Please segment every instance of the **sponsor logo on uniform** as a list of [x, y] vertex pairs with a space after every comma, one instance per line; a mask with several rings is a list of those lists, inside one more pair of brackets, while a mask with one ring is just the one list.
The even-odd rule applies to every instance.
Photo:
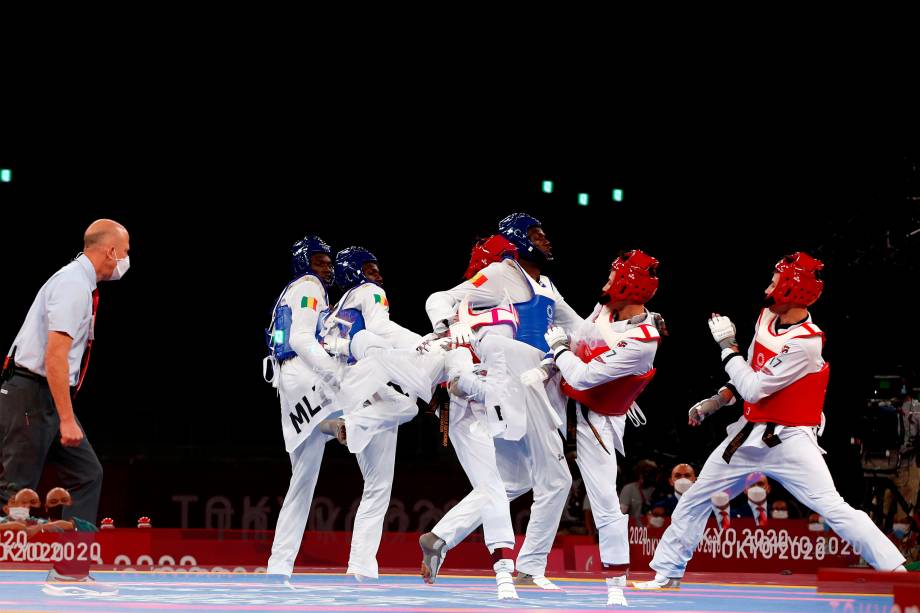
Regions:
[[618, 342], [616, 346], [620, 348], [625, 348], [627, 345], [626, 341], [622, 341]]
[[784, 345], [781, 351], [781, 353], [785, 354], [789, 352], [789, 348], [788, 345]]

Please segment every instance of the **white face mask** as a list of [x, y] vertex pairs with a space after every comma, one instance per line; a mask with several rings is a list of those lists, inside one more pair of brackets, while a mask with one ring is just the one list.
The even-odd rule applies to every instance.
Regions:
[[824, 524], [815, 522], [816, 523], [809, 523], [808, 527], [809, 531], [814, 532], [823, 532], [824, 530]]
[[658, 516], [653, 516], [649, 518], [649, 525], [658, 528], [663, 527], [664, 523], [664, 517]]
[[9, 507], [9, 517], [16, 521], [21, 521], [25, 520], [29, 517], [30, 513], [28, 507]]
[[894, 524], [892, 527], [894, 535], [899, 539], [903, 539], [907, 534], [910, 528], [910, 524]]
[[130, 266], [130, 258], [127, 254], [124, 258], [120, 259], [116, 259], [116, 266], [109, 280], [117, 280], [121, 279], [128, 270]]
[[711, 498], [712, 503], [717, 507], [723, 507], [728, 505], [730, 498], [726, 492], [716, 492]]
[[788, 511], [784, 510], [775, 510], [772, 514], [772, 518], [777, 519], [788, 519]]
[[751, 486], [747, 491], [747, 497], [753, 502], [757, 504], [762, 503], [766, 498], [767, 494], [766, 490], [762, 487], [758, 486]]
[[677, 494], [682, 494], [686, 492], [694, 482], [687, 478], [678, 478], [674, 483], [674, 489]]

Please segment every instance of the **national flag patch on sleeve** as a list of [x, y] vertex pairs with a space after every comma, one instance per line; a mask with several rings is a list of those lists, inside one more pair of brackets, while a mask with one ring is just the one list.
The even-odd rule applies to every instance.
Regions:
[[309, 308], [315, 311], [317, 310], [318, 303], [317, 299], [312, 297], [304, 296], [301, 301], [301, 308]]
[[388, 309], [389, 305], [387, 298], [383, 295], [378, 294], [374, 294], [374, 299], [375, 303], [383, 304], [382, 305], [383, 307]]
[[482, 272], [480, 272], [470, 279], [470, 282], [477, 288], [484, 284], [488, 279]]

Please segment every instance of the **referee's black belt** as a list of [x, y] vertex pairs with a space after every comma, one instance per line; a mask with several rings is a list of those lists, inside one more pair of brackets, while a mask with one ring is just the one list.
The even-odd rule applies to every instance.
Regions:
[[47, 380], [46, 377], [42, 376], [27, 369], [19, 367], [13, 367], [13, 375], [16, 375], [24, 377], [40, 383], [44, 383], [47, 384]]

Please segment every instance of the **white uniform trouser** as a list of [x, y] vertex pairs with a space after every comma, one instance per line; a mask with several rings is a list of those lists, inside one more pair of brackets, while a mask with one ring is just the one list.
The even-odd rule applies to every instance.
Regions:
[[726, 438], [709, 457], [697, 480], [681, 497], [672, 515], [671, 522], [658, 545], [650, 566], [659, 574], [674, 578], [682, 577], [688, 562], [701, 539], [711, 510], [710, 498], [715, 492], [726, 491], [732, 498], [743, 490], [745, 479], [750, 473], [760, 471], [779, 482], [800, 502], [820, 514], [834, 531], [857, 549], [870, 565], [879, 570], [890, 571], [902, 564], [904, 558], [894, 545], [878, 529], [865, 513], [849, 506], [836, 490], [830, 473], [818, 448], [805, 431], [789, 428], [782, 431], [782, 443], [774, 447], [741, 446], [727, 465], [721, 456], [732, 438]]
[[375, 578], [379, 577], [376, 556], [381, 540], [384, 522], [389, 506], [393, 482], [398, 425], [393, 425], [390, 429], [384, 430], [375, 434], [360, 453], [355, 454], [364, 480], [363, 494], [355, 518], [347, 573]]
[[[527, 405], [527, 434], [519, 441], [494, 440], [497, 464], [510, 501], [533, 489], [534, 498], [524, 544], [517, 557], [516, 565], [519, 571], [533, 575], [544, 575], [547, 557], [554, 541], [564, 507], [570, 491], [572, 479], [564, 457], [562, 439], [543, 408], [528, 392]], [[445, 540], [449, 548], [457, 545], [482, 523], [482, 509], [487, 503], [484, 493], [474, 490], [446, 514], [433, 530], [436, 535]]]
[[291, 576], [296, 558], [300, 548], [323, 456], [325, 445], [332, 437], [323, 433], [317, 428], [312, 431], [305, 441], [291, 452], [292, 476], [279, 516], [275, 531], [271, 554], [267, 568], [267, 573]]
[[[510, 507], [503, 480], [497, 464], [494, 440], [489, 434], [482, 404], [470, 403], [451, 397], [449, 436], [458, 458], [479, 500], [485, 543], [491, 554], [498, 548], [513, 548], [515, 539], [510, 514]], [[443, 537], [436, 527], [434, 533]]]
[[625, 416], [601, 418], [599, 427], [595, 426], [609, 453], [603, 449], [585, 419], [579, 406], [577, 412], [577, 463], [585, 484], [593, 516], [599, 535], [599, 546], [602, 563], [612, 565], [629, 564], [628, 516], [622, 513], [616, 489], [617, 469], [616, 452], [614, 448], [614, 438], [616, 434], [611, 424], [611, 420], [625, 420]]

